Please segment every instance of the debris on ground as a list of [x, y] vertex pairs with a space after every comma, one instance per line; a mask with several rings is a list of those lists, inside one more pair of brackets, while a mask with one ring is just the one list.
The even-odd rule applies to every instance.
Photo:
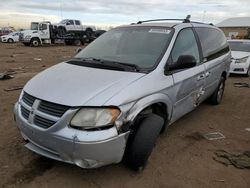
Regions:
[[250, 128], [246, 128], [245, 130], [250, 132]]
[[190, 134], [185, 136], [188, 138], [190, 138], [196, 140], [200, 140], [204, 139], [204, 137], [202, 133], [198, 132], [193, 132]]
[[10, 86], [12, 87], [5, 88], [4, 91], [8, 91], [6, 92], [12, 91], [19, 90], [23, 89], [23, 86]]
[[218, 162], [227, 166], [230, 165], [232, 165], [236, 167], [237, 168], [242, 169], [246, 169], [244, 168], [250, 169], [250, 150], [246, 151], [238, 152], [228, 152], [224, 150], [218, 150], [214, 152], [216, 156], [213, 159]]
[[37, 61], [42, 61], [42, 58], [35, 58], [32, 60]]
[[240, 83], [234, 83], [234, 86], [240, 88], [244, 87], [249, 88], [250, 88], [250, 85], [248, 83], [244, 83], [238, 82]]
[[224, 139], [225, 137], [222, 133], [218, 132], [212, 132], [214, 133], [209, 133], [204, 135], [204, 137], [208, 140], [215, 140]]
[[66, 59], [68, 58], [71, 58], [71, 56], [65, 56], [61, 57]]
[[6, 63], [14, 63], [16, 61], [13, 59], [9, 59], [11, 60], [7, 60]]
[[12, 74], [7, 71], [6, 72], [0, 73], [0, 80], [5, 80], [14, 78], [14, 76], [12, 76]]
[[217, 182], [225, 182], [225, 180], [221, 180], [223, 179], [219, 180], [214, 180]]

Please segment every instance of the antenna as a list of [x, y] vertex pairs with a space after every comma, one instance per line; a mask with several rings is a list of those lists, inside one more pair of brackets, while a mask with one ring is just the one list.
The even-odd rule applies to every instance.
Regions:
[[183, 23], [190, 23], [190, 21], [191, 15], [187, 15], [185, 19], [184, 18]]

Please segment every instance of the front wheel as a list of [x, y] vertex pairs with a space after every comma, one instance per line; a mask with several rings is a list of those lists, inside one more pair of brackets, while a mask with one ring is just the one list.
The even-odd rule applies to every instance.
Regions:
[[132, 134], [127, 146], [124, 158], [125, 162], [132, 168], [135, 170], [140, 170], [144, 168], [153, 149], [155, 145], [157, 139], [160, 133], [164, 123], [164, 119], [159, 116], [154, 114], [151, 114], [141, 120], [136, 131]]
[[8, 39], [8, 43], [14, 43], [14, 40], [10, 38]]
[[222, 100], [224, 92], [225, 86], [225, 78], [223, 77], [221, 77], [219, 84], [217, 88], [213, 94], [211, 95], [210, 100], [211, 104], [216, 105], [220, 104]]
[[40, 43], [39, 39], [35, 38], [31, 40], [31, 46], [38, 47]]
[[246, 77], [250, 77], [250, 66], [249, 66], [246, 76]]

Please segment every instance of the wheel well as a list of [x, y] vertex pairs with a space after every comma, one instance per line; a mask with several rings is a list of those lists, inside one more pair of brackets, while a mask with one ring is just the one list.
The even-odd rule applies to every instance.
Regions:
[[33, 39], [32, 37], [30, 41], [31, 41], [35, 39], [37, 39], [39, 42], [40, 44], [40, 39], [37, 37], [33, 37]]
[[89, 27], [87, 27], [86, 30], [87, 32], [87, 30], [93, 32], [93, 29]]
[[139, 123], [141, 119], [147, 115], [152, 113], [158, 115], [164, 119], [164, 125], [162, 129], [162, 131], [164, 131], [166, 127], [168, 122], [168, 118], [167, 107], [165, 104], [160, 102], [161, 103], [156, 103], [152, 104], [149, 106], [148, 106], [142, 110], [141, 111], [137, 116], [134, 121], [131, 127], [131, 129], [135, 130], [135, 129], [139, 128], [137, 126]]
[[226, 80], [227, 76], [227, 73], [224, 71], [222, 74], [222, 78], [223, 76]]

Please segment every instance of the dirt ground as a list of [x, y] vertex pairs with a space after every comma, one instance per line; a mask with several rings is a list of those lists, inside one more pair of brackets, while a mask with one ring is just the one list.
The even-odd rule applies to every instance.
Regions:
[[[63, 188], [67, 187], [128, 188], [126, 187], [146, 188], [153, 187], [190, 188], [250, 188], [250, 169], [238, 169], [231, 165], [226, 166], [214, 160], [215, 151], [221, 149], [229, 151], [241, 150], [239, 151], [250, 150], [250, 133], [244, 129], [250, 128], [250, 88], [237, 88], [232, 85], [236, 82], [245, 82], [250, 83], [250, 78], [235, 76], [229, 78], [226, 85], [226, 89], [223, 101], [221, 105], [215, 106], [205, 103], [178, 121], [165, 133], [161, 135], [144, 171], [139, 173], [132, 171], [122, 164], [113, 165], [91, 170], [87, 170], [71, 165], [44, 158], [33, 153], [25, 148], [20, 134], [15, 125], [13, 118], [13, 105], [18, 99], [21, 90], [7, 92], [3, 89], [13, 86], [23, 86], [28, 80], [39, 72], [55, 64], [70, 58], [74, 54], [77, 47], [71, 46], [56, 46], [33, 48], [29, 47], [25, 47], [21, 44], [0, 44], [0, 73], [12, 68], [16, 70], [15, 78], [3, 81], [0, 80], [0, 187], [23, 187], [27, 188], [40, 187], [59, 187]], [[203, 134], [218, 131], [222, 133], [227, 138], [220, 140], [209, 141], [205, 139], [195, 138], [188, 136], [195, 132]], [[36, 60], [33, 58], [41, 58], [41, 60]]]

